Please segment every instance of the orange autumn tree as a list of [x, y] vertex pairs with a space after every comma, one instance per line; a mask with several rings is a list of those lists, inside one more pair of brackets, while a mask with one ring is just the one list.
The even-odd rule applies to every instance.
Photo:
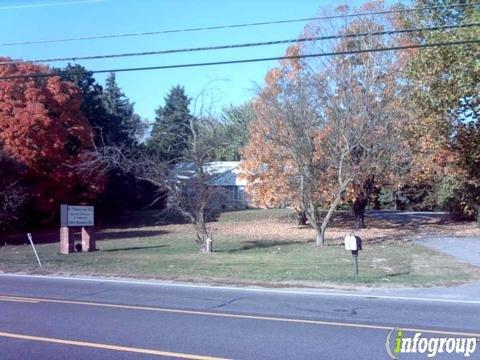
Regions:
[[[289, 138], [286, 132], [287, 123], [280, 109], [282, 90], [280, 82], [286, 83], [285, 79], [295, 77], [298, 69], [298, 62], [283, 61], [280, 68], [270, 70], [265, 77], [265, 86], [252, 104], [255, 115], [255, 119], [249, 127], [250, 136], [248, 145], [243, 149], [243, 164], [244, 174], [248, 179], [249, 192], [252, 194], [254, 203], [259, 206], [270, 207], [280, 207], [289, 205], [295, 208], [297, 212], [301, 212], [299, 201], [297, 176], [291, 155], [285, 149], [288, 145]], [[289, 52], [294, 52], [296, 48], [292, 47]]]
[[[356, 217], [355, 228], [365, 227], [364, 216], [370, 195], [375, 186], [391, 185], [396, 182], [404, 181], [404, 168], [408, 166], [412, 155], [405, 136], [407, 127], [412, 121], [413, 107], [408, 99], [409, 87], [405, 72], [405, 63], [402, 53], [390, 51], [368, 51], [396, 46], [396, 39], [389, 36], [371, 35], [393, 27], [391, 19], [382, 17], [356, 16], [342, 24], [335, 19], [329, 22], [313, 22], [307, 25], [304, 36], [312, 37], [327, 34], [338, 34], [342, 37], [326, 41], [316, 41], [304, 45], [305, 52], [326, 53], [332, 52], [340, 54], [309, 60], [309, 66], [314, 74], [322, 74], [322, 77], [310, 76], [316, 82], [317, 94], [328, 98], [323, 107], [336, 140], [331, 146], [342, 148], [345, 153], [344, 166], [346, 177], [351, 178], [348, 194]], [[343, 13], [354, 14], [386, 10], [381, 2], [371, 2], [349, 12], [347, 6], [337, 10]]]
[[[80, 110], [81, 98], [81, 91], [71, 83], [63, 81], [58, 77], [40, 77], [36, 75], [50, 71], [48, 67], [24, 63], [0, 65], [0, 77], [9, 78], [0, 80], [0, 142], [4, 151], [25, 168], [28, 181], [34, 185], [33, 196], [39, 211], [51, 215], [57, 210], [60, 202], [92, 200], [102, 189], [102, 185], [88, 177], [77, 169], [85, 150], [92, 146], [92, 129]], [[0, 58], [0, 62], [12, 61], [7, 58]]]
[[[335, 195], [331, 190], [334, 186], [337, 172], [326, 153], [324, 138], [329, 135], [330, 130], [323, 117], [317, 108], [319, 104], [303, 63], [297, 59], [282, 60], [280, 66], [272, 70], [267, 74], [264, 86], [253, 103], [256, 119], [249, 125], [250, 141], [244, 150], [242, 168], [249, 185], [249, 190], [256, 204], [266, 206], [292, 206], [299, 213], [304, 214], [315, 231], [316, 245], [323, 245], [326, 226], [328, 221], [320, 225], [319, 208], [331, 202]], [[287, 49], [287, 56], [294, 56], [300, 54], [300, 47], [296, 45]]]
[[[309, 221], [316, 233], [316, 245], [324, 244], [325, 232], [333, 213], [344, 196], [349, 194], [356, 210], [356, 226], [361, 228], [369, 193], [374, 184], [380, 180], [384, 182], [395, 177], [396, 168], [409, 154], [404, 147], [403, 126], [410, 121], [410, 108], [405, 96], [407, 88], [403, 86], [400, 62], [394, 53], [356, 51], [366, 49], [388, 46], [392, 40], [378, 37], [354, 36], [358, 33], [381, 31], [385, 26], [384, 22], [361, 17], [344, 23], [314, 23], [307, 25], [303, 38], [335, 33], [343, 36], [329, 41], [319, 41], [293, 46], [286, 55], [317, 53], [343, 52], [342, 54], [301, 60], [295, 59], [284, 60], [279, 67], [269, 72], [264, 86], [255, 103], [256, 119], [250, 128], [251, 140], [244, 153], [244, 168], [249, 177], [254, 198], [260, 197], [258, 202], [285, 201], [305, 212]], [[319, 208], [328, 209], [320, 225]]]

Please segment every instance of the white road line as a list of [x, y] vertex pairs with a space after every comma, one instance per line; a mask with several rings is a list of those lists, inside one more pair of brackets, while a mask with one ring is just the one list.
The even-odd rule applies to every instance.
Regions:
[[31, 300], [23, 298], [12, 297], [8, 296], [7, 297], [3, 296], [0, 296], [0, 301], [14, 302], [31, 303], [39, 303], [39, 301], [35, 300]]
[[415, 301], [428, 302], [452, 303], [480, 305], [480, 300], [473, 300], [451, 299], [424, 297], [395, 296], [372, 294], [356, 294], [312, 291], [271, 289], [259, 288], [218, 286], [189, 284], [158, 282], [138, 280], [123, 280], [117, 279], [95, 278], [70, 277], [62, 276], [33, 275], [0, 273], [0, 277], [17, 277], [41, 279], [60, 280], [73, 281], [114, 283], [136, 285], [145, 285], [163, 287], [194, 288], [199, 289], [224, 290], [246, 292], [254, 292], [299, 295], [339, 297], [362, 298], [389, 300]]
[[71, 340], [48, 337], [44, 337], [21, 334], [5, 332], [0, 332], [0, 337], [4, 337], [24, 340], [31, 341], [44, 342], [65, 345], [84, 347], [125, 352], [153, 355], [164, 357], [171, 357], [181, 359], [204, 360], [226, 360], [222, 358], [198, 355], [150, 349], [131, 347], [117, 345]]

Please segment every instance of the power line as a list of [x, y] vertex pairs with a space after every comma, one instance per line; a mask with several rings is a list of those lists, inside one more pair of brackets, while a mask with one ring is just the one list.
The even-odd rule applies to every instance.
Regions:
[[224, 45], [203, 47], [176, 49], [154, 51], [138, 52], [115, 54], [85, 56], [75, 56], [59, 58], [53, 58], [29, 60], [16, 60], [0, 62], [0, 65], [18, 64], [27, 63], [44, 63], [65, 61], [92, 60], [129, 57], [146, 56], [168, 54], [190, 52], [194, 52], [231, 49], [240, 48], [264, 46], [303, 42], [317, 41], [372, 36], [376, 36], [402, 34], [426, 31], [435, 31], [459, 28], [463, 28], [480, 26], [480, 23], [470, 23], [466, 24], [417, 28], [386, 30], [374, 32], [352, 33], [313, 37], [272, 41], [249, 43]]
[[4, 43], [0, 43], [0, 46], [10, 46], [36, 44], [64, 42], [113, 38], [131, 37], [153, 35], [189, 32], [235, 28], [281, 24], [300, 22], [304, 22], [316, 20], [322, 20], [342, 18], [347, 18], [365, 16], [382, 15], [396, 13], [403, 13], [419, 11], [454, 8], [461, 8], [480, 5], [480, 3], [468, 3], [464, 4], [459, 4], [439, 6], [410, 8], [405, 9], [385, 10], [372, 12], [332, 15], [313, 17], [271, 21], [257, 22], [225, 25], [202, 27], [179, 29], [163, 30], [157, 31], [113, 34], [97, 35], [89, 36], [65, 38], [50, 39], [14, 42]]
[[18, 5], [4, 6], [0, 7], [0, 10], [21, 9], [27, 8], [46, 7], [56, 6], [73, 5], [82, 4], [97, 3], [107, 1], [105, 0], [81, 0], [79, 1], [60, 2], [54, 3], [34, 4]]
[[[262, 58], [246, 59], [210, 62], [182, 64], [178, 64], [158, 66], [114, 69], [92, 70], [87, 71], [93, 73], [128, 72], [136, 71], [159, 70], [179, 68], [201, 67], [208, 66], [234, 64], [260, 62], [282, 60], [292, 59], [311, 58], [323, 57], [341, 55], [348, 55], [372, 52], [390, 51], [423, 48], [472, 44], [480, 43], [480, 39], [472, 39], [470, 40], [463, 40], [448, 42], [442, 42], [426, 44], [420, 44], [401, 46], [388, 47], [364, 49], [347, 51], [320, 53], [298, 55]], [[39, 73], [24, 75], [13, 75], [0, 77], [0, 80], [5, 80], [29, 78], [40, 78], [65, 75], [81, 75], [80, 71], [57, 71], [59, 72]]]

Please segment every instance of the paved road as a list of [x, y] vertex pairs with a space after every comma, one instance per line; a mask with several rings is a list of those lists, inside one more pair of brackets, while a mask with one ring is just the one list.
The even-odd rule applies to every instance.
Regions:
[[[419, 329], [427, 336], [447, 336], [452, 333], [480, 334], [480, 300], [410, 299], [377, 297], [370, 295], [325, 293], [300, 291], [219, 288], [165, 284], [129, 283], [94, 280], [90, 281], [24, 277], [0, 275], [0, 359], [125, 359], [184, 358], [287, 359], [386, 359], [385, 340], [391, 328]], [[448, 332], [439, 335], [438, 331]]]
[[420, 224], [424, 222], [439, 221], [448, 217], [448, 213], [444, 212], [420, 211], [411, 211], [379, 210], [371, 210], [366, 212], [367, 217], [383, 218], [397, 223], [398, 224], [407, 224], [411, 225]]

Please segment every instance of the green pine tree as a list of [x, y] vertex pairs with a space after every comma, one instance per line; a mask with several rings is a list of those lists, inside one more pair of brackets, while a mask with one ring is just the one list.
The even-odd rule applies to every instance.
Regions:
[[133, 146], [137, 145], [144, 131], [144, 127], [140, 117], [134, 112], [134, 105], [125, 95], [117, 83], [115, 73], [110, 73], [106, 80], [106, 84], [103, 93], [103, 105], [115, 129], [110, 140], [114, 145], [124, 145]]
[[101, 85], [97, 83], [92, 73], [82, 66], [77, 64], [73, 65], [69, 64], [65, 68], [61, 69], [61, 76], [63, 80], [70, 81], [80, 88], [82, 95], [82, 99], [81, 110], [88, 120], [95, 133], [95, 141], [98, 147], [106, 143], [111, 144], [113, 139], [118, 138], [118, 129], [112, 116], [109, 115], [103, 103], [103, 89]]
[[156, 111], [156, 117], [150, 137], [147, 143], [147, 148], [165, 160], [174, 162], [180, 160], [185, 151], [188, 147], [188, 140], [190, 136], [189, 123], [192, 117], [189, 108], [191, 99], [187, 96], [183, 87], [179, 85], [171, 88], [170, 92], [165, 98], [165, 105], [159, 107]]
[[234, 161], [241, 160], [241, 156], [242, 150], [248, 141], [249, 133], [248, 128], [255, 115], [251, 103], [249, 102], [237, 106], [231, 105], [223, 109], [221, 120], [218, 123], [216, 136], [220, 137], [220, 141], [223, 145], [216, 148], [212, 155], [213, 160], [220, 161]]

